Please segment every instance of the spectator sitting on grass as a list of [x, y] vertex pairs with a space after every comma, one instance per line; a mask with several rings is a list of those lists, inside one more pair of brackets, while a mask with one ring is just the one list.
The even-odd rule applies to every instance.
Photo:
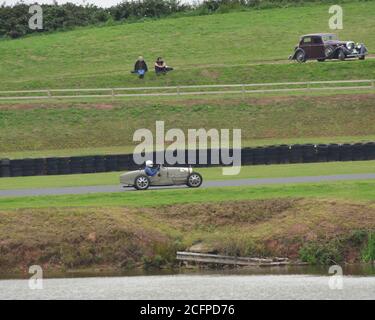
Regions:
[[145, 75], [145, 74], [148, 70], [148, 68], [146, 63], [144, 60], [143, 56], [139, 56], [138, 60], [136, 62], [134, 67], [134, 71], [131, 72], [137, 74], [138, 74], [140, 79], [143, 79]]
[[163, 57], [158, 57], [155, 63], [155, 71], [157, 75], [162, 74], [166, 74], [168, 72], [173, 70], [173, 68], [167, 66], [165, 62], [162, 58]]

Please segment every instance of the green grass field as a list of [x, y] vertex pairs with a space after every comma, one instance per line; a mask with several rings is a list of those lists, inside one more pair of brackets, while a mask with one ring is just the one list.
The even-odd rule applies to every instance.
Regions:
[[148, 128], [154, 131], [156, 120], [165, 120], [165, 129], [179, 128], [186, 132], [192, 128], [242, 129], [243, 146], [266, 145], [285, 143], [319, 143], [375, 141], [375, 127], [371, 124], [375, 122], [374, 94], [339, 95], [276, 97], [258, 97], [242, 99], [181, 100], [158, 103], [148, 101], [104, 103], [78, 103], [52, 104], [48, 103], [0, 107], [0, 158], [15, 158], [49, 156], [93, 155], [107, 153], [130, 153], [134, 151], [133, 134], [137, 129]]
[[[333, 62], [300, 65], [292, 63], [280, 64], [256, 64], [262, 62], [285, 61], [298, 41], [300, 35], [313, 32], [328, 32], [329, 5], [314, 4], [310, 5], [277, 9], [255, 10], [216, 15], [167, 19], [108, 27], [84, 28], [73, 31], [36, 36], [10, 41], [0, 41], [0, 81], [2, 90], [23, 89], [27, 88], [96, 87], [212, 83], [241, 83], [306, 80], [375, 78], [375, 61], [337, 63]], [[341, 39], [366, 43], [370, 50], [375, 47], [375, 27], [373, 23], [373, 13], [375, 9], [375, 1], [344, 3], [344, 29], [338, 32]], [[169, 64], [175, 67], [176, 71], [165, 77], [156, 77], [152, 74], [148, 75], [146, 80], [141, 82], [129, 73], [136, 57], [142, 53], [151, 66], [156, 56], [163, 56]]]
[[[22, 39], [0, 41], [0, 90], [6, 90], [68, 87], [75, 88], [95, 87], [158, 86], [181, 84], [238, 83], [315, 80], [364, 79], [375, 78], [375, 60], [297, 64], [286, 60], [301, 34], [313, 32], [328, 32], [329, 5], [309, 4], [301, 6], [190, 17], [174, 18], [104, 27], [92, 27], [28, 37]], [[156, 120], [165, 120], [167, 128], [242, 128], [243, 146], [302, 143], [356, 142], [373, 141], [375, 137], [374, 120], [374, 92], [360, 93], [348, 90], [347, 92], [316, 92], [287, 95], [283, 94], [207, 97], [134, 98], [111, 101], [102, 98], [73, 101], [1, 102], [0, 107], [0, 158], [12, 158], [84, 155], [133, 152], [132, 136], [135, 130], [144, 127], [153, 128]], [[375, 45], [374, 27], [372, 13], [375, 9], [375, 1], [344, 3], [345, 29], [338, 32], [340, 37], [366, 43], [370, 51]], [[143, 82], [129, 73], [135, 58], [143, 53], [150, 65], [156, 56], [162, 55], [177, 70], [164, 77], [156, 77], [151, 71]], [[155, 30], [158, 38], [155, 42]]]
[[[222, 168], [203, 168], [198, 170], [207, 181], [218, 180], [247, 179], [289, 177], [331, 175], [348, 174], [375, 173], [375, 161], [358, 161], [356, 162], [338, 162], [324, 163], [302, 164], [271, 165], [251, 166], [243, 166], [239, 175], [233, 176], [222, 176]], [[118, 184], [120, 172], [111, 172], [109, 173], [88, 174], [74, 175], [51, 176], [29, 177], [5, 178], [0, 179], [0, 190], [47, 188], [72, 187], [86, 186], [107, 185], [113, 185]]]
[[333, 183], [297, 184], [248, 187], [234, 187], [216, 188], [185, 190], [187, 189], [169, 190], [152, 190], [145, 192], [135, 192], [79, 195], [24, 197], [1, 198], [0, 209], [44, 208], [95, 207], [157, 207], [165, 205], [171, 205], [191, 203], [215, 203], [225, 201], [237, 201], [253, 199], [290, 198], [302, 197], [306, 198], [360, 200], [371, 201], [375, 200], [375, 180], [367, 181], [353, 181]]
[[[30, 264], [41, 264], [46, 271], [59, 269], [62, 273], [79, 268], [114, 271], [174, 265], [176, 251], [187, 249], [198, 242], [222, 254], [249, 256], [283, 256], [302, 258], [300, 249], [311, 249], [304, 259], [324, 263], [334, 261], [358, 262], [364, 260], [361, 254], [374, 227], [375, 180], [197, 189], [173, 189], [101, 194], [0, 198], [0, 272], [11, 270], [21, 274]], [[312, 4], [280, 9], [255, 10], [203, 16], [167, 19], [106, 27], [93, 27], [28, 37], [11, 41], [0, 41], [0, 91], [11, 90], [56, 88], [129, 87], [229, 83], [251, 83], [375, 78], [375, 60], [297, 64], [287, 61], [300, 35], [315, 32], [328, 32], [329, 4]], [[365, 142], [375, 140], [375, 95], [373, 91], [362, 92], [349, 90], [344, 91], [260, 95], [113, 99], [95, 99], [6, 102], [0, 102], [0, 158], [85, 155], [133, 152], [133, 132], [140, 128], [153, 129], [157, 120], [164, 120], [167, 128], [242, 129], [243, 146], [295, 143]], [[232, 177], [221, 176], [221, 168], [199, 169], [206, 180], [310, 176], [375, 172], [375, 161], [364, 161], [243, 167], [240, 175]], [[45, 188], [118, 184], [118, 173], [10, 178], [0, 178], [0, 189]], [[375, 46], [374, 1], [344, 3], [344, 30], [337, 32], [341, 39], [365, 42], [371, 53]], [[130, 74], [134, 61], [140, 53], [144, 55], [150, 67], [157, 56], [163, 56], [176, 71], [158, 78], [151, 71], [143, 82]]]

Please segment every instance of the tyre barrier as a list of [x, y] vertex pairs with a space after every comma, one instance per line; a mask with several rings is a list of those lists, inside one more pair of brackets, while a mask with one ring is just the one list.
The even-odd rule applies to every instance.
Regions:
[[49, 175], [57, 175], [59, 173], [58, 166], [58, 158], [54, 158], [56, 157], [52, 158], [47, 158], [46, 161], [46, 174]]
[[[306, 163], [340, 161], [354, 161], [375, 160], [375, 142], [367, 142], [369, 143], [341, 144], [317, 144], [319, 145], [307, 144], [283, 145], [247, 148], [241, 149], [241, 161], [243, 165], [285, 164], [286, 163]], [[132, 170], [137, 169], [142, 166], [135, 163], [132, 154], [121, 154], [119, 155], [106, 155], [74, 157], [27, 159], [18, 159], [14, 160], [4, 159], [0, 160], [0, 177], [10, 177], [75, 174], [109, 172]], [[217, 155], [221, 155], [221, 150], [213, 149], [215, 150], [208, 149], [207, 152], [200, 150], [185, 150], [185, 158], [184, 164], [174, 163], [167, 165], [176, 166], [182, 166], [187, 163], [191, 164], [195, 167], [199, 167], [224, 166], [229, 164], [223, 162], [220, 156], [217, 162]], [[165, 156], [163, 151], [161, 155], [155, 152], [147, 155], [143, 154], [144, 158], [152, 160], [157, 163], [158, 156]], [[234, 152], [230, 149], [229, 156], [232, 157]], [[177, 151], [169, 156], [177, 157]], [[203, 164], [202, 161], [207, 159], [207, 164]], [[195, 161], [190, 157], [195, 154]], [[215, 157], [211, 156], [215, 153]]]
[[71, 174], [78, 174], [82, 173], [82, 161], [83, 157], [74, 157], [70, 158], [70, 170]]
[[95, 172], [100, 173], [104, 172], [106, 171], [105, 160], [104, 156], [95, 156], [94, 159]]
[[290, 163], [303, 163], [303, 146], [298, 144], [290, 146], [290, 150], [289, 157]]
[[352, 146], [353, 149], [352, 154], [352, 160], [356, 161], [365, 160], [366, 158], [365, 152], [365, 148], [363, 144], [357, 143]]
[[375, 159], [375, 142], [367, 142], [369, 143], [365, 143], [364, 147], [365, 157], [366, 159], [364, 160], [370, 160]]
[[305, 144], [303, 145], [302, 146], [302, 155], [303, 163], [310, 163], [317, 162], [318, 157], [317, 153], [317, 149], [315, 145], [311, 144]]
[[317, 155], [316, 156], [317, 162], [327, 162], [328, 160], [328, 145], [324, 144], [320, 144], [316, 146], [316, 151]]
[[70, 162], [70, 158], [63, 157], [65, 158], [58, 158], [57, 163], [57, 168], [60, 175], [66, 174], [70, 174], [71, 173]]
[[340, 159], [340, 145], [336, 144], [332, 144], [328, 145], [328, 151], [327, 160], [328, 162], [332, 162], [339, 161]]
[[8, 159], [2, 159], [4, 160], [0, 160], [0, 177], [9, 177], [11, 176], [10, 165], [10, 160]]

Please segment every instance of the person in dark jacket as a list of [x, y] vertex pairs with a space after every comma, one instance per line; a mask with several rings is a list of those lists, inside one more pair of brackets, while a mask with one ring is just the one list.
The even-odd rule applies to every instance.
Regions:
[[139, 78], [142, 79], [143, 79], [145, 75], [148, 70], [147, 64], [146, 63], [143, 57], [144, 56], [139, 56], [138, 60], [136, 62], [134, 67], [134, 71], [131, 72], [137, 74], [138, 74]]
[[166, 64], [162, 57], [158, 57], [155, 63], [155, 71], [157, 75], [162, 74], [166, 74], [168, 72], [173, 70], [174, 69], [170, 67], [166, 65]]

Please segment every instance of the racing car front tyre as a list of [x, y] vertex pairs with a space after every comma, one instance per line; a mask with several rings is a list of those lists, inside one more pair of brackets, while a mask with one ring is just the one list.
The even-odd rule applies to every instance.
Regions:
[[134, 187], [138, 190], [146, 190], [148, 189], [150, 185], [150, 181], [148, 177], [145, 175], [140, 175], [135, 179], [134, 183]]
[[193, 188], [198, 188], [202, 185], [203, 181], [203, 179], [201, 175], [198, 173], [194, 172], [189, 175], [187, 182], [188, 187]]

